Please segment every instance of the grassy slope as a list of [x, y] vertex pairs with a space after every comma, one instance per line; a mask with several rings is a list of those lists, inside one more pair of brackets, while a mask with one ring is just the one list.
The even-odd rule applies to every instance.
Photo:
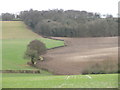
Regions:
[[[106, 74], [96, 75], [83, 75], [67, 76], [42, 76], [38, 74], [2, 74], [4, 75], [3, 82], [3, 89], [4, 87], [7, 88], [117, 88], [118, 86], [117, 82], [118, 80], [118, 75], [116, 74], [110, 74], [104, 75]], [[90, 77], [92, 78], [89, 78]]]
[[63, 45], [65, 44], [61, 41], [54, 40], [43, 38], [42, 38], [38, 35], [27, 29], [25, 25], [24, 26], [23, 22], [15, 21], [8, 21], [6, 22], [7, 21], [3, 22], [3, 40], [2, 38], [3, 42], [2, 44], [3, 46], [2, 48], [3, 52], [2, 50], [3, 68], [5, 70], [11, 70], [15, 69], [15, 70], [19, 69], [17, 70], [24, 69], [35, 69], [27, 65], [26, 64], [28, 60], [25, 60], [23, 59], [24, 53], [26, 49], [26, 47], [31, 40], [37, 39], [43, 41], [46, 45], [47, 48], [50, 48]]
[[19, 39], [24, 38], [22, 39], [31, 38], [40, 38], [40, 36], [35, 33], [34, 33], [26, 27], [26, 26], [23, 22], [19, 21], [3, 21], [2, 24], [2, 30], [3, 28], [2, 33], [2, 39], [17, 39], [17, 38]]

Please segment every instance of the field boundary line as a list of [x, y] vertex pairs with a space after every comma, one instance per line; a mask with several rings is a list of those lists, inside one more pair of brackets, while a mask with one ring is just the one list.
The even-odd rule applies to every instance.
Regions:
[[30, 73], [39, 74], [40, 72], [40, 70], [0, 70], [0, 73]]

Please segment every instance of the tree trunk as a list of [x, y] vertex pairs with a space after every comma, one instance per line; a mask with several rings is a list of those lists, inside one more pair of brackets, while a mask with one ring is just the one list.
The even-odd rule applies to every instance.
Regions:
[[31, 63], [34, 64], [34, 60], [33, 59], [35, 58], [31, 57]]

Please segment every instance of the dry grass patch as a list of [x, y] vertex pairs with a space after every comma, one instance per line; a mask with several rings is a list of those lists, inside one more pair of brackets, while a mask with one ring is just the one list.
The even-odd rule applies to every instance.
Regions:
[[94, 61], [88, 61], [86, 67], [83, 71], [82, 73], [85, 74], [100, 74], [113, 73], [118, 73], [118, 57], [116, 56], [117, 57], [113, 56], [109, 56], [101, 60], [96, 61], [92, 60]]

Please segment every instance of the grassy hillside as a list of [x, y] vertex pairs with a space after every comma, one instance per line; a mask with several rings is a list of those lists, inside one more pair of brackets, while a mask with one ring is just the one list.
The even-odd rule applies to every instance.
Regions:
[[2, 24], [2, 31], [3, 29], [2, 34], [2, 38], [5, 39], [12, 39], [21, 38], [19, 39], [24, 38], [22, 39], [29, 38], [38, 38], [42, 37], [40, 36], [35, 33], [34, 33], [30, 30], [28, 28], [23, 22], [19, 21], [3, 21]]
[[64, 76], [42, 76], [39, 74], [3, 74], [3, 88], [117, 88], [118, 86], [118, 75], [116, 74], [107, 74], [91, 75], [80, 75]]
[[37, 39], [40, 40], [45, 43], [46, 47], [48, 48], [52, 48], [58, 46], [64, 45], [64, 42], [63, 41], [51, 40], [52, 39], [40, 38], [42, 37], [34, 33], [28, 29], [26, 27], [23, 22], [17, 21], [7, 21], [3, 22], [3, 37], [2, 42], [3, 40], [2, 47], [3, 45], [2, 50], [2, 58], [3, 62], [2, 65], [3, 63], [2, 67], [5, 70], [11, 70], [16, 69], [14, 70], [27, 69], [35, 69], [31, 67], [26, 64], [29, 61], [24, 59], [23, 60], [24, 53], [28, 44], [31, 40]]

